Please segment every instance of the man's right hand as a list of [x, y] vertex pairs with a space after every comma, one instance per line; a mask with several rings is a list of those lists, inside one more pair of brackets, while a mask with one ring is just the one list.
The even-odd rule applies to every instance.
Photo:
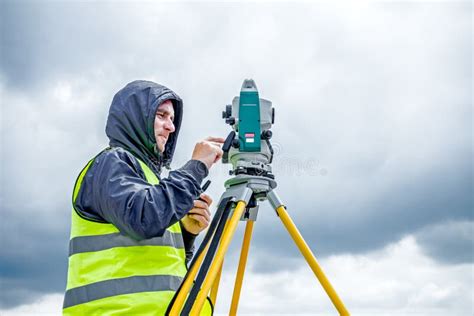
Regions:
[[222, 158], [223, 152], [221, 148], [224, 142], [224, 138], [216, 137], [209, 137], [204, 140], [199, 142], [196, 144], [192, 155], [192, 159], [196, 160], [200, 160], [202, 162], [206, 165], [209, 170], [212, 165]]

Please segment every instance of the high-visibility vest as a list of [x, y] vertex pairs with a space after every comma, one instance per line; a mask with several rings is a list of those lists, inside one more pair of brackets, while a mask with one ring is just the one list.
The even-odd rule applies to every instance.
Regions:
[[[133, 239], [120, 233], [118, 229], [112, 224], [99, 222], [84, 218], [74, 208], [74, 203], [79, 192], [84, 176], [94, 160], [92, 158], [81, 172], [77, 178], [73, 193], [73, 203], [67, 285], [63, 307], [63, 315], [164, 315], [169, 304], [183, 280], [187, 270], [185, 262], [185, 250], [180, 225], [176, 223], [167, 228], [163, 236], [139, 241]], [[148, 182], [154, 185], [160, 182], [147, 165], [138, 159]], [[202, 310], [200, 315], [212, 315], [213, 308], [208, 298]]]

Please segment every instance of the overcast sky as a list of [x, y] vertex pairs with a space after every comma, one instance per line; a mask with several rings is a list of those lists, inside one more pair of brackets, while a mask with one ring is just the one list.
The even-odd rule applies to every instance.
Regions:
[[[261, 96], [272, 101], [277, 113], [272, 138], [276, 153], [273, 166], [278, 183], [278, 194], [350, 312], [360, 315], [473, 315], [473, 228], [472, 2], [389, 1], [348, 3], [308, 2], [123, 2], [1, 1], [1, 33], [0, 95], [1, 99], [1, 214], [0, 312], [8, 316], [35, 313], [59, 314], [66, 280], [72, 189], [76, 176], [86, 162], [108, 144], [104, 131], [107, 112], [114, 93], [134, 79], [154, 80], [175, 90], [184, 100], [184, 118], [173, 166], [177, 169], [189, 159], [195, 142], [210, 135], [226, 137], [230, 130], [221, 118], [221, 110], [238, 94], [244, 78], [254, 78]], [[245, 314], [330, 314], [336, 312], [269, 205], [261, 205], [255, 227], [239, 311]], [[243, 230], [241, 224], [226, 260], [216, 312], [227, 314]], [[212, 168], [210, 194], [218, 201], [229, 168], [226, 164]]]

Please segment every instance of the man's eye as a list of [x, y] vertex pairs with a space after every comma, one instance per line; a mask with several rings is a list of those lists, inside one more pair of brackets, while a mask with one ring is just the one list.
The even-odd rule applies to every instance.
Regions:
[[162, 113], [158, 113], [155, 115], [161, 118], [165, 115]]

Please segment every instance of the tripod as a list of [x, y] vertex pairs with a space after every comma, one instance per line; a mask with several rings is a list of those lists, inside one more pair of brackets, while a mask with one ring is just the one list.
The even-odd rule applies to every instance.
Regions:
[[232, 239], [239, 221], [243, 220], [247, 222], [241, 252], [229, 315], [236, 315], [253, 227], [258, 211], [258, 202], [268, 200], [274, 209], [331, 300], [340, 315], [350, 315], [335, 291], [306, 243], [288, 214], [285, 207], [274, 190], [277, 184], [271, 175], [251, 175], [244, 173], [231, 178], [225, 182], [226, 191], [221, 196], [216, 213], [210, 225], [205, 237], [192, 262], [185, 278], [169, 307], [168, 311], [169, 315], [199, 315], [209, 293], [211, 301], [215, 304], [225, 254]]

